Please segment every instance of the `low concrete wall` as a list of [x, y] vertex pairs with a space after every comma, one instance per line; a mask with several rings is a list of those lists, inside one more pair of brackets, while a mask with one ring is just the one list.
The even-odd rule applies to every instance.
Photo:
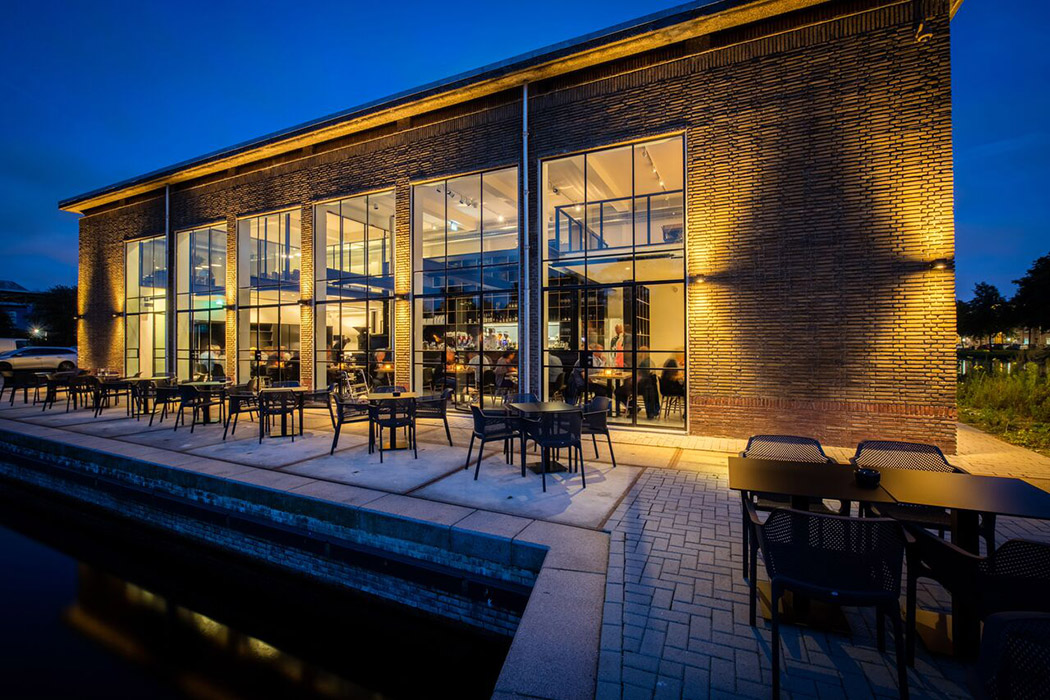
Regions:
[[[72, 444], [83, 438], [58, 430], [0, 421], [0, 449], [34, 461], [23, 465], [0, 462], [0, 476], [54, 491], [121, 515], [153, 524], [212, 545], [282, 566], [490, 632], [515, 635], [493, 697], [589, 698], [594, 696], [609, 544], [607, 533], [484, 511], [467, 511], [448, 518], [445, 505], [410, 497], [383, 497], [383, 510], [329, 501], [121, 455], [121, 443], [92, 437], [92, 447]], [[394, 580], [340, 560], [337, 554], [343, 548], [366, 552], [405, 567], [423, 568], [435, 576], [459, 576], [475, 585], [529, 593], [528, 603], [520, 617], [466, 595], [416, 581], [391, 585]], [[246, 534], [245, 527], [254, 524], [266, 530], [267, 536]], [[179, 512], [178, 505], [194, 507], [195, 513]], [[113, 489], [125, 489], [124, 498]]]

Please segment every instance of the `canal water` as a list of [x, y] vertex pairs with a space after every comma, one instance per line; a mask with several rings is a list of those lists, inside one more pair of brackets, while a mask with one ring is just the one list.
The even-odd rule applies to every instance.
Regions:
[[310, 580], [181, 540], [158, 530], [135, 526], [85, 509], [70, 502], [0, 480], [0, 698], [352, 698], [489, 697], [510, 643], [508, 639], [421, 616], [403, 607], [321, 586]]

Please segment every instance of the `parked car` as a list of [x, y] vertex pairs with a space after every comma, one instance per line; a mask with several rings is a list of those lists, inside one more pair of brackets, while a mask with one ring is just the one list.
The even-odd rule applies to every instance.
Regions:
[[76, 368], [78, 359], [76, 350], [68, 347], [49, 347], [28, 346], [0, 354], [0, 372], [9, 373], [16, 371], [68, 371]]
[[9, 338], [0, 338], [0, 354], [6, 353], [23, 347], [27, 346], [29, 341], [25, 339]]

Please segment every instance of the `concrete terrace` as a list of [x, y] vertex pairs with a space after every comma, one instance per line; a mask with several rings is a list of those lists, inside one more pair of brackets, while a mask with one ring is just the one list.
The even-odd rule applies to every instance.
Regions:
[[[439, 422], [420, 422], [418, 460], [408, 451], [386, 452], [384, 464], [367, 452], [367, 428], [361, 424], [344, 426], [339, 449], [330, 457], [331, 429], [327, 412], [308, 414], [303, 438], [267, 438], [259, 445], [256, 423], [246, 422], [224, 443], [219, 425], [172, 430], [172, 420], [152, 426], [125, 417], [123, 407], [108, 409], [96, 420], [89, 411], [69, 412], [5, 403], [0, 408], [0, 428], [60, 441], [158, 464], [324, 500], [415, 517], [448, 526], [484, 520], [503, 536], [539, 541], [556, 535], [544, 531], [545, 521], [579, 535], [570, 551], [593, 541], [595, 551], [572, 553], [587, 565], [565, 568], [604, 575], [605, 587], [599, 647], [582, 655], [580, 663], [592, 657], [598, 698], [640, 698], [769, 696], [769, 626], [761, 620], [755, 629], [747, 625], [747, 585], [740, 575], [740, 525], [738, 498], [728, 490], [726, 457], [744, 446], [739, 440], [621, 431], [615, 434], [617, 468], [612, 467], [606, 447], [599, 442], [600, 458], [586, 446], [587, 489], [581, 488], [579, 474], [549, 476], [547, 494], [541, 493], [539, 476], [505, 464], [498, 446], [489, 445], [477, 483], [463, 467], [470, 426], [466, 417], [450, 417], [454, 447], [449, 447]], [[896, 695], [892, 639], [883, 655], [876, 650], [872, 614], [847, 610], [852, 635], [835, 635], [785, 625], [783, 692], [793, 697], [871, 697]], [[950, 461], [975, 473], [1019, 476], [1045, 489], [1050, 483], [1050, 459], [1007, 444], [972, 428], [959, 426], [959, 453]], [[914, 697], [967, 697], [965, 667], [947, 658], [931, 656], [920, 646], [910, 681]], [[999, 523], [999, 541], [1017, 536], [1050, 541], [1050, 526], [1004, 518]], [[920, 606], [947, 610], [944, 592], [932, 585], [921, 589]], [[829, 447], [829, 455], [843, 462], [852, 454], [852, 447]], [[544, 580], [545, 593], [561, 595], [553, 577]], [[552, 622], [546, 634], [573, 634]], [[581, 696], [561, 693], [552, 682], [549, 697]]]

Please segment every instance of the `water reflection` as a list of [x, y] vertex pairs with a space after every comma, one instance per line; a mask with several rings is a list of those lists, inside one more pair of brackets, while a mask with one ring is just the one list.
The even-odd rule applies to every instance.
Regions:
[[147, 529], [90, 514], [71, 504], [47, 499], [0, 482], [0, 697], [169, 697], [250, 698], [269, 697], [368, 698], [425, 697], [442, 690], [459, 698], [489, 697], [510, 642], [502, 637], [479, 638], [477, 632], [421, 617], [402, 608], [342, 592]]

